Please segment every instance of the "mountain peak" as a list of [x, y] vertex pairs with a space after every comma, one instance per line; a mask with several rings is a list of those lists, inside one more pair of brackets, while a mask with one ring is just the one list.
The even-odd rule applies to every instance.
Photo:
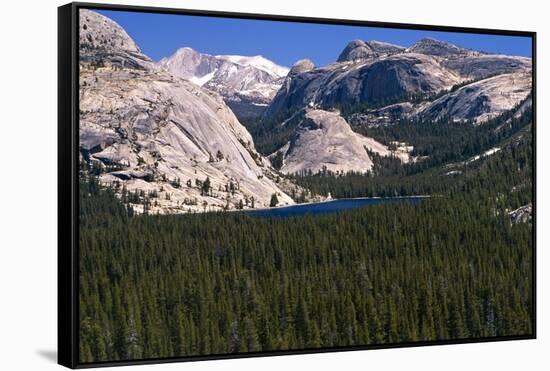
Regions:
[[[124, 184], [129, 191], [164, 192], [170, 197], [158, 197], [150, 209], [152, 213], [177, 213], [211, 211], [237, 208], [252, 196], [256, 207], [268, 207], [272, 195], [276, 193], [281, 204], [292, 204], [293, 200], [272, 180], [275, 176], [265, 161], [255, 150], [252, 136], [240, 123], [220, 95], [194, 85], [169, 73], [150, 68], [137, 68], [146, 58], [120, 26], [97, 13], [81, 12], [82, 35], [88, 43], [80, 43], [80, 118], [79, 145], [82, 152], [90, 155], [90, 160], [105, 164], [120, 164], [115, 171], [108, 170], [99, 176], [103, 184]], [[213, 191], [206, 195], [196, 187], [181, 187], [180, 184], [193, 179], [210, 179]], [[209, 59], [217, 69], [222, 62], [211, 56], [199, 55], [197, 74], [209, 69]], [[236, 182], [240, 185], [230, 194], [215, 191]], [[136, 205], [135, 212], [145, 212], [144, 205]], [[191, 54], [191, 49], [181, 49], [180, 54]], [[192, 58], [181, 58], [181, 61], [190, 62]], [[237, 66], [226, 62], [233, 70]], [[247, 79], [237, 76], [241, 82]], [[117, 65], [123, 68], [109, 68]], [[125, 69], [135, 69], [130, 73]]]
[[376, 55], [375, 51], [364, 41], [359, 39], [357, 39], [348, 43], [337, 59], [338, 62], [352, 61], [360, 59], [364, 59], [372, 57]]
[[79, 40], [81, 49], [111, 51], [116, 50], [137, 53], [141, 52], [133, 40], [120, 25], [108, 18], [96, 12], [85, 9], [80, 9], [79, 36]]
[[462, 49], [457, 46], [448, 42], [440, 40], [430, 37], [424, 37], [417, 42], [416, 45], [436, 45], [448, 47], [453, 48], [460, 49]]
[[185, 46], [187, 47], [182, 47], [177, 49], [170, 57], [166, 57], [161, 60], [165, 60], [170, 59], [185, 60], [189, 60], [187, 59], [195, 60], [200, 59], [203, 54], [197, 51], [190, 47]]
[[287, 67], [281, 66], [268, 59], [261, 55], [248, 56], [234, 55], [217, 55], [216, 58], [225, 60], [243, 66], [248, 66], [256, 68], [276, 77], [281, 77], [286, 76], [289, 70]]
[[185, 47], [178, 48], [174, 54], [176, 55], [183, 54], [201, 54], [192, 48], [187, 46]]

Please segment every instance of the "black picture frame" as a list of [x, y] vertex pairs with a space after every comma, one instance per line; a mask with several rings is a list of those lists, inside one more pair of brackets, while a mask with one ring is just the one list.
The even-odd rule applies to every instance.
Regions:
[[[426, 25], [308, 17], [166, 8], [74, 2], [58, 8], [58, 363], [69, 368], [82, 368], [210, 360], [347, 351], [471, 343], [536, 339], [536, 204], [536, 130], [537, 126], [536, 71], [536, 32]], [[78, 284], [79, 280], [78, 267], [79, 238], [78, 219], [79, 202], [78, 198], [79, 110], [79, 52], [78, 47], [79, 33], [79, 9], [118, 10], [137, 12], [216, 17], [308, 23], [363, 26], [420, 30], [501, 35], [530, 37], [532, 42], [532, 53], [533, 143], [533, 213], [532, 295], [533, 299], [532, 314], [532, 334], [517, 336], [503, 336], [467, 339], [434, 341], [424, 341], [390, 344], [308, 349], [182, 357], [89, 363], [80, 363], [78, 355], [79, 321]]]

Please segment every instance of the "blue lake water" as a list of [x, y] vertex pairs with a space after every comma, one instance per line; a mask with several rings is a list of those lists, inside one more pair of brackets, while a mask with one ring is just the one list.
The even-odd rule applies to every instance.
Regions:
[[394, 203], [408, 203], [417, 204], [429, 196], [409, 196], [405, 197], [370, 198], [359, 198], [341, 199], [317, 203], [292, 205], [293, 206], [280, 207], [267, 209], [243, 211], [245, 215], [256, 217], [283, 217], [302, 216], [308, 214], [316, 214], [333, 213], [367, 206]]

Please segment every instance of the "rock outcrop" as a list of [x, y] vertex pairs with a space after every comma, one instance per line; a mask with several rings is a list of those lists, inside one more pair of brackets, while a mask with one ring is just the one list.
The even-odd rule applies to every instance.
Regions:
[[373, 152], [383, 156], [396, 156], [407, 162], [409, 157], [407, 152], [392, 152], [384, 145], [371, 138], [365, 137], [352, 131], [348, 123], [342, 118], [338, 112], [331, 112], [318, 109], [306, 109], [299, 117], [300, 122], [297, 126], [295, 134], [289, 142], [271, 157], [275, 156], [280, 152], [284, 158], [281, 169], [283, 173], [292, 174], [308, 172], [316, 173], [325, 170], [334, 173], [346, 173], [350, 171], [364, 173], [372, 169], [373, 163], [368, 152]]
[[365, 41], [361, 40], [354, 40], [349, 43], [341, 53], [337, 60], [339, 62], [354, 61], [359, 60], [366, 59], [377, 56], [377, 54], [371, 47], [367, 45]]
[[404, 47], [389, 43], [373, 40], [369, 41], [365, 41], [357, 39], [350, 42], [341, 53], [336, 62], [358, 61], [371, 58], [402, 52], [406, 49]]
[[392, 54], [402, 52], [407, 48], [401, 46], [385, 42], [373, 40], [371, 40], [366, 42], [366, 43], [373, 51], [379, 55], [386, 54]]
[[[279, 90], [262, 116], [263, 120], [280, 132], [278, 125], [285, 127], [285, 132], [294, 127], [296, 131], [287, 144], [275, 153], [285, 152], [283, 171], [289, 173], [322, 168], [359, 171], [370, 168], [369, 161], [356, 145], [366, 139], [343, 129], [343, 125], [351, 124], [351, 128], [390, 125], [402, 119], [413, 119], [463, 121], [480, 124], [515, 107], [529, 95], [531, 88], [531, 58], [490, 54], [459, 47], [446, 42], [425, 38], [406, 49], [396, 45], [375, 41], [352, 40], [344, 49], [335, 63], [315, 68], [312, 62], [301, 60], [293, 67]], [[302, 110], [310, 110], [309, 118], [296, 125], [296, 113]], [[403, 161], [409, 160], [405, 149], [410, 147], [404, 144], [398, 157]], [[338, 149], [339, 155], [334, 155], [335, 149], [328, 156], [324, 145]], [[322, 136], [349, 137], [350, 141], [336, 140]], [[338, 115], [326, 111], [341, 111], [346, 117], [346, 121]], [[324, 123], [316, 126], [307, 124], [315, 121], [312, 116]], [[388, 156], [388, 152], [380, 149], [379, 154]], [[320, 153], [319, 157], [312, 156], [316, 152]], [[305, 163], [300, 164], [301, 157]], [[347, 161], [349, 166], [342, 165]]]
[[297, 61], [292, 67], [289, 73], [289, 75], [295, 75], [308, 72], [314, 69], [315, 67], [314, 63], [311, 60], [307, 59], [302, 59], [298, 61]]
[[520, 71], [525, 72], [529, 72], [532, 66], [530, 58], [524, 57], [500, 55], [488, 54], [462, 57], [456, 58], [449, 58], [440, 62], [447, 68], [459, 74], [464, 78], [468, 80], [477, 80], [501, 74], [516, 72]]
[[532, 221], [533, 210], [532, 209], [532, 204], [529, 204], [522, 206], [517, 209], [510, 212], [509, 213], [510, 220], [512, 224], [528, 223]]

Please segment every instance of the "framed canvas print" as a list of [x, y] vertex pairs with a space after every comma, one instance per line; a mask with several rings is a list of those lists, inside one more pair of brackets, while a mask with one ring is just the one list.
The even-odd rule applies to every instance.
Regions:
[[535, 33], [531, 32], [123, 6], [75, 3], [59, 7], [59, 363], [72, 368], [321, 352], [535, 338]]

